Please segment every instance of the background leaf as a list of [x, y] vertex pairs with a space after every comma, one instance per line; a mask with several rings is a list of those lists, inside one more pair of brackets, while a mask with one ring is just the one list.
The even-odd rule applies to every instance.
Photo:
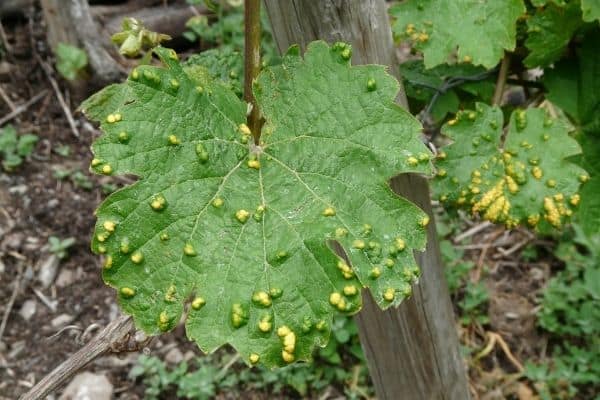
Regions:
[[455, 141], [443, 149], [442, 156], [437, 162], [438, 173], [434, 186], [441, 200], [470, 210], [493, 222], [501, 222], [512, 228], [521, 223], [536, 227], [540, 222], [561, 228], [564, 219], [579, 202], [578, 188], [581, 180], [588, 180], [585, 171], [565, 159], [581, 152], [577, 142], [569, 136], [566, 124], [561, 119], [553, 119], [542, 109], [517, 110], [511, 115], [505, 142], [501, 142], [503, 131], [503, 118], [501, 109], [478, 103], [475, 111], [460, 112], [442, 128], [442, 132]]
[[451, 61], [459, 60], [490, 68], [496, 65], [503, 56], [504, 50], [513, 50], [515, 46], [517, 20], [526, 10], [521, 0], [490, 0], [483, 2], [476, 0], [406, 0], [390, 8], [390, 13], [395, 20], [393, 27], [394, 34], [404, 40], [409, 40], [414, 47], [423, 53], [424, 61], [427, 68]]

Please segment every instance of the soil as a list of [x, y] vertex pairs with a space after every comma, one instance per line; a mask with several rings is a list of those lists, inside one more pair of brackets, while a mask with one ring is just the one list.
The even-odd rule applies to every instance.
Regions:
[[[90, 145], [99, 132], [79, 115], [75, 115], [78, 137], [72, 132], [49, 79], [56, 80], [72, 111], [78, 103], [72, 99], [68, 84], [55, 73], [47, 77], [37, 58], [53, 66], [53, 59], [47, 47], [41, 14], [38, 9], [29, 19], [13, 19], [3, 22], [11, 49], [9, 54], [0, 60], [0, 87], [9, 99], [0, 102], [0, 118], [12, 111], [10, 104], [18, 106], [45, 91], [41, 99], [10, 121], [22, 133], [33, 133], [41, 137], [34, 152], [15, 172], [0, 174], [0, 317], [7, 316], [6, 328], [0, 335], [0, 399], [16, 399], [118, 315], [114, 292], [101, 281], [100, 260], [89, 251], [89, 241], [95, 220], [93, 212], [104, 197], [106, 185], [122, 186], [128, 182], [125, 178], [103, 177], [89, 173]], [[518, 360], [543, 357], [546, 343], [535, 328], [536, 296], [549, 278], [550, 266], [549, 262], [524, 263], [518, 260], [520, 249], [512, 251], [512, 246], [534, 240], [526, 231], [505, 232], [491, 226], [466, 239], [465, 245], [480, 246], [466, 252], [478, 266], [471, 278], [475, 281], [483, 280], [490, 291], [490, 331], [476, 325], [460, 331], [462, 343], [481, 350], [491, 340], [490, 332], [499, 334], [511, 355], [498, 343], [479, 360], [469, 360], [471, 384], [475, 398], [496, 399], [509, 398], [532, 399], [529, 384], [510, 378], [519, 369]], [[122, 353], [101, 358], [87, 369], [107, 374], [119, 399], [143, 399], [143, 387], [126, 376], [139, 353]], [[75, 244], [68, 249], [68, 257], [58, 263], [57, 278], [45, 288], [37, 277], [51, 255], [47, 243], [50, 236], [75, 238]], [[196, 346], [188, 342], [181, 328], [152, 342], [142, 352], [163, 356], [176, 345], [186, 355], [200, 354]], [[55, 177], [56, 170], [81, 171], [91, 183], [89, 191], [69, 179], [60, 180]], [[35, 302], [35, 312], [26, 320], [20, 312], [26, 303]], [[69, 146], [69, 156], [58, 154], [62, 146]], [[269, 398], [265, 394], [254, 393], [251, 398]], [[477, 224], [469, 221], [465, 229]]]

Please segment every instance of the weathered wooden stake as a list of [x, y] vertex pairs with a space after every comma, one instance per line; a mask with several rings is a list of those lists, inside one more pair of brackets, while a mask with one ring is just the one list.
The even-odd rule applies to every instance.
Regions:
[[[452, 306], [443, 274], [435, 225], [430, 223], [428, 233], [428, 244], [425, 252], [416, 254], [417, 260], [423, 271], [419, 285], [414, 288], [414, 295], [397, 309], [382, 312], [367, 292], [363, 294], [364, 304], [363, 309], [356, 318], [359, 327], [361, 342], [365, 351], [371, 375], [379, 399], [408, 400], [465, 400], [469, 398], [465, 369], [459, 353], [459, 345], [454, 323]], [[353, 45], [353, 64], [377, 63], [390, 66], [393, 74], [399, 77], [385, 0], [264, 0], [272, 24], [274, 37], [281, 52], [293, 44], [299, 44], [303, 50], [310, 41], [321, 39], [329, 42], [344, 41]], [[393, 179], [391, 184], [394, 191], [413, 201], [432, 216], [427, 179], [419, 176], [407, 174]], [[402, 89], [396, 101], [407, 109], [406, 96]]]

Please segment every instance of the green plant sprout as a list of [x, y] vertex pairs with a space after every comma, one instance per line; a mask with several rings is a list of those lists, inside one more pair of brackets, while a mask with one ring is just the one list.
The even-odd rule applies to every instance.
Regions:
[[88, 58], [86, 53], [83, 49], [63, 43], [59, 43], [55, 52], [57, 58], [56, 63], [56, 67], [61, 76], [68, 80], [74, 80], [81, 76], [82, 72], [88, 64]]
[[49, 251], [55, 255], [60, 259], [65, 259], [68, 255], [68, 250], [75, 242], [75, 238], [71, 237], [62, 239], [56, 236], [50, 236], [48, 239]]
[[12, 125], [8, 125], [1, 129], [0, 130], [0, 153], [2, 160], [2, 166], [5, 171], [9, 172], [13, 171], [22, 164], [24, 159], [32, 154], [36, 144], [39, 139], [36, 135], [32, 134], [17, 135], [16, 129]]

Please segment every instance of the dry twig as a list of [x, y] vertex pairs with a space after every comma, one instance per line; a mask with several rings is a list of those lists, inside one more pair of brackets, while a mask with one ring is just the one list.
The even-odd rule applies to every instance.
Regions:
[[13, 291], [9, 300], [6, 306], [5, 312], [0, 325], [0, 342], [2, 338], [4, 331], [6, 327], [9, 316], [21, 286], [21, 281], [23, 273], [21, 264], [19, 262], [18, 268], [18, 272], [16, 280], [14, 281], [14, 285]]
[[129, 316], [120, 316], [115, 320], [108, 324], [98, 335], [42, 379], [29, 391], [21, 397], [21, 400], [40, 400], [45, 398], [63, 383], [81, 369], [98, 357], [107, 352], [123, 339], [134, 328], [133, 319]]
[[13, 111], [8, 114], [0, 119], [0, 126], [3, 126], [7, 122], [11, 120], [20, 114], [25, 111], [32, 105], [38, 101], [47, 94], [47, 90], [43, 90], [25, 103], [16, 107]]

